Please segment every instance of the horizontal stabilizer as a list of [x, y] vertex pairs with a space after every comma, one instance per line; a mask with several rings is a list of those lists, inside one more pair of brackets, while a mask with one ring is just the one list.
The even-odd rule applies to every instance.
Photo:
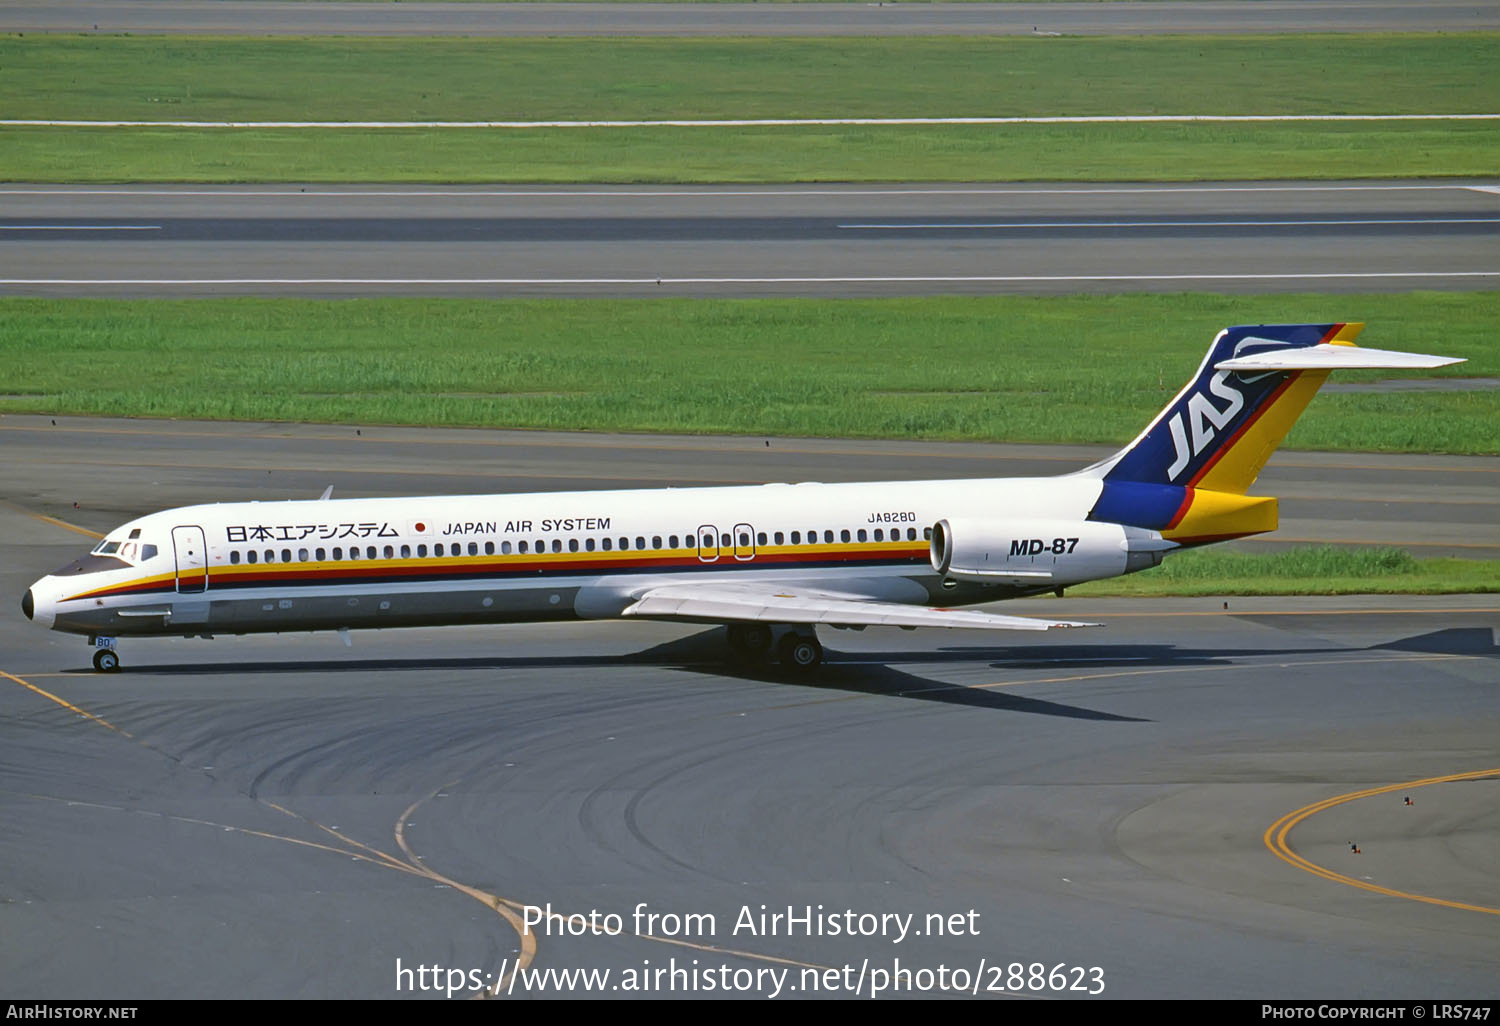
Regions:
[[1391, 351], [1337, 344], [1321, 344], [1300, 348], [1280, 348], [1232, 358], [1214, 364], [1215, 370], [1236, 371], [1321, 370], [1346, 369], [1419, 369], [1440, 367], [1466, 361], [1461, 358]]
[[1088, 623], [1046, 620], [858, 599], [854, 597], [794, 587], [677, 584], [660, 587], [646, 592], [622, 612], [622, 616], [713, 623], [756, 622], [842, 626], [879, 626], [1038, 630], [1053, 628], [1099, 626]]

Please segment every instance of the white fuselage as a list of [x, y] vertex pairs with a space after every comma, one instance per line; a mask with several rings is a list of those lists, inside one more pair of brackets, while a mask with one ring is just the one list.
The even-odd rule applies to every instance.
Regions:
[[928, 531], [941, 518], [1084, 520], [1100, 493], [1097, 478], [1074, 475], [1054, 478], [792, 485], [213, 504], [174, 509], [139, 518], [110, 533], [91, 555], [40, 580], [31, 590], [35, 621], [55, 629], [89, 635], [206, 634], [613, 617], [647, 589], [671, 581], [784, 581], [896, 603], [956, 605], [1004, 598], [1044, 588], [944, 578], [929, 562]]

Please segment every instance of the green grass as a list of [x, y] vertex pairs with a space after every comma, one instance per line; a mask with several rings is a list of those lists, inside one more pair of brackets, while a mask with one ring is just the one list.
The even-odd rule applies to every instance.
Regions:
[[[1493, 63], [1500, 33], [1445, 35], [1076, 38], [596, 39], [260, 39], [30, 36], [0, 38], [0, 118], [147, 120], [480, 120], [695, 119], [997, 115], [1479, 113], [1500, 111], [1500, 80]], [[0, 178], [12, 180], [663, 181], [951, 180], [1338, 177], [1492, 174], [1500, 166], [1500, 124], [1452, 123], [795, 127], [771, 129], [318, 130], [0, 129]]]
[[1067, 589], [1075, 597], [1148, 596], [1367, 594], [1443, 594], [1500, 592], [1500, 562], [1455, 558], [1419, 559], [1400, 548], [1347, 549], [1324, 545], [1261, 555], [1215, 548], [1198, 549], [1169, 556], [1160, 567], [1128, 576]]
[[0, 129], [0, 179], [33, 182], [201, 182], [706, 183], [964, 181], [1155, 181], [1486, 176], [1500, 168], [1500, 123], [1347, 124], [911, 126], [871, 128], [698, 128], [510, 130], [338, 130]]
[[751, 117], [1149, 114], [1483, 113], [1500, 109], [1500, 80], [1493, 65], [1500, 33], [1448, 34], [1189, 37], [714, 39], [330, 39], [50, 36], [0, 38], [0, 107], [5, 117], [248, 120], [413, 120], [738, 118]]
[[[1493, 329], [1498, 293], [1414, 293], [1389, 295], [960, 297], [859, 300], [346, 300], [233, 299], [168, 301], [0, 299], [0, 412], [674, 432], [1118, 443], [1133, 437], [1194, 371], [1215, 331], [1230, 324], [1365, 319], [1367, 346], [1467, 356], [1471, 362], [1432, 374], [1496, 377], [1500, 353]], [[1294, 430], [1289, 444], [1307, 448], [1500, 454], [1500, 418], [1494, 391], [1325, 395], [1316, 400]]]

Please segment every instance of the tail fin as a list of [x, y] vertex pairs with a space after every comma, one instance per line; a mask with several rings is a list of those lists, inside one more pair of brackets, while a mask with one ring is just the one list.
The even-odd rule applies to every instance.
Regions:
[[1150, 528], [1184, 545], [1275, 530], [1276, 500], [1245, 495], [1269, 459], [1333, 368], [1432, 368], [1462, 361], [1450, 358], [1358, 348], [1352, 344], [1363, 323], [1236, 326], [1219, 332], [1195, 376], [1139, 436], [1117, 454], [1081, 472], [1102, 478], [1105, 486], [1090, 518]]

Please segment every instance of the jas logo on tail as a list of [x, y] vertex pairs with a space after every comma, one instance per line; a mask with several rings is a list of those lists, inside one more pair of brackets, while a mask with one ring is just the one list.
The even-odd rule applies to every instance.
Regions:
[[1189, 397], [1185, 411], [1181, 410], [1173, 414], [1168, 424], [1176, 456], [1167, 471], [1169, 481], [1175, 481], [1192, 459], [1204, 452], [1214, 440], [1218, 431], [1222, 430], [1245, 407], [1242, 393], [1227, 383], [1228, 371], [1220, 371], [1209, 380], [1208, 389], [1213, 395], [1228, 402], [1227, 406], [1221, 409], [1202, 392], [1195, 392]]

